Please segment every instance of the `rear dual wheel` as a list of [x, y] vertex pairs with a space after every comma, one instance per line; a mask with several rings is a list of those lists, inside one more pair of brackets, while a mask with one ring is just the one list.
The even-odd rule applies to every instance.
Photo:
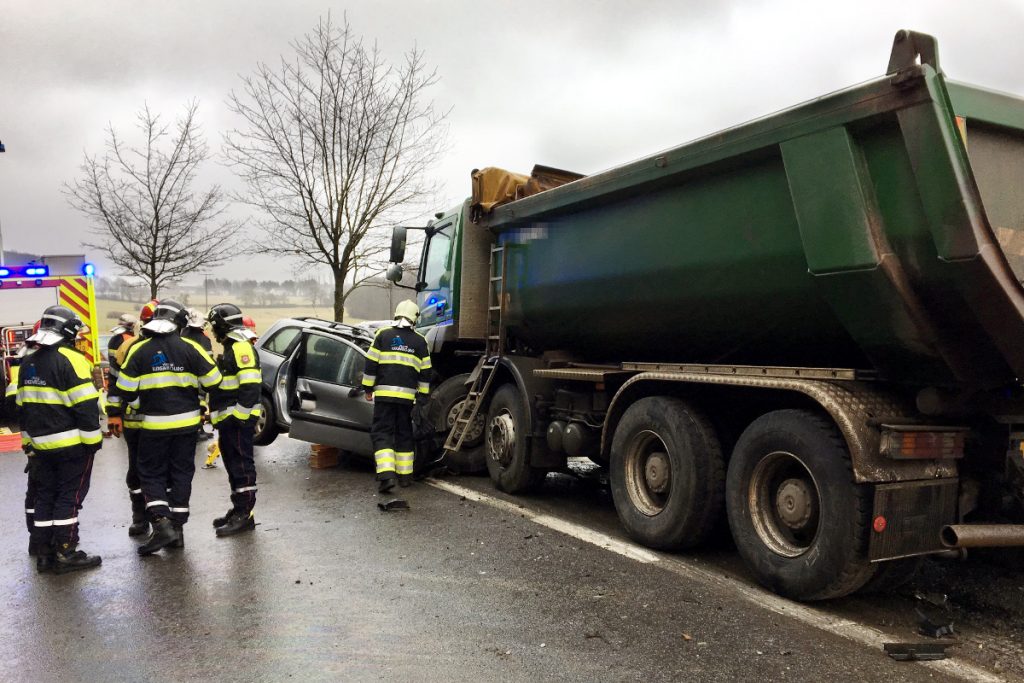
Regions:
[[628, 534], [637, 541], [653, 548], [686, 548], [696, 546], [708, 537], [720, 515], [723, 502], [724, 461], [720, 445], [711, 424], [699, 410], [682, 400], [669, 397], [649, 397], [638, 400], [628, 408], [616, 428], [611, 448], [610, 477], [612, 495], [618, 515]]
[[871, 504], [871, 487], [854, 483], [850, 458], [845, 442], [833, 423], [812, 412], [801, 410], [782, 410], [766, 414], [751, 423], [739, 438], [729, 464], [726, 487], [728, 518], [737, 549], [760, 583], [782, 595], [801, 600], [820, 600], [844, 596], [864, 586], [877, 569], [866, 560]]

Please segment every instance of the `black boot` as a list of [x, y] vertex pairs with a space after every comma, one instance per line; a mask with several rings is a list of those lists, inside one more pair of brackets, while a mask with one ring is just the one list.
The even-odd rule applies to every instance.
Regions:
[[185, 543], [183, 531], [183, 523], [176, 521], [172, 523], [177, 535], [177, 539], [167, 547], [171, 548], [185, 548]]
[[144, 512], [133, 512], [132, 523], [128, 529], [128, 535], [133, 537], [147, 534], [150, 530], [150, 526]]
[[53, 571], [55, 563], [55, 556], [52, 550], [48, 550], [47, 552], [39, 552], [36, 556], [36, 568], [38, 573], [47, 573]]
[[378, 491], [381, 493], [386, 493], [391, 491], [395, 487], [396, 481], [396, 477], [393, 473], [389, 473], [379, 480]]
[[178, 540], [178, 535], [170, 519], [159, 517], [152, 522], [152, 533], [143, 545], [137, 547], [137, 552], [141, 555], [150, 555], [165, 547], [172, 545]]
[[227, 523], [217, 528], [216, 533], [217, 537], [224, 537], [255, 529], [255, 522], [253, 513], [235, 512], [229, 519]]
[[97, 567], [101, 565], [102, 559], [99, 555], [90, 555], [85, 551], [76, 549], [76, 544], [63, 544], [57, 548], [56, 554], [54, 558], [53, 571], [57, 574], [63, 574], [75, 571]]
[[403, 488], [410, 487], [413, 483], [413, 474], [403, 474], [398, 476], [399, 485]]
[[226, 525], [231, 519], [235, 512], [233, 506], [224, 516], [213, 519], [213, 526], [218, 529]]

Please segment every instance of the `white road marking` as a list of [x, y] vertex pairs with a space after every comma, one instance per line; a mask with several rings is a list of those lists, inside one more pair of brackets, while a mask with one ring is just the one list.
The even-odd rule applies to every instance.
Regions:
[[[585, 542], [643, 563], [654, 563], [680, 576], [726, 589], [753, 604], [820, 630], [836, 635], [880, 651], [884, 642], [899, 642], [906, 639], [869, 626], [830, 614], [822, 610], [786, 599], [752, 584], [701, 567], [685, 559], [656, 552], [633, 543], [619, 540], [588, 527], [551, 516], [514, 503], [445, 481], [428, 479], [427, 483], [434, 487], [475, 502], [479, 502], [512, 514], [520, 515], [535, 523]], [[976, 682], [999, 683], [1005, 679], [983, 668], [954, 659], [918, 663], [918, 664], [950, 676]]]

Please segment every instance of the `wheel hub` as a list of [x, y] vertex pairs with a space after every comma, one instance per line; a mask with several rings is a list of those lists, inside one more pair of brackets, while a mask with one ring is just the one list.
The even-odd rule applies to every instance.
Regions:
[[644, 475], [646, 483], [650, 490], [659, 494], [664, 493], [668, 488], [670, 471], [670, 467], [667, 454], [663, 452], [654, 452], [649, 455], [644, 466]]
[[504, 411], [492, 419], [487, 438], [489, 456], [503, 467], [507, 467], [512, 461], [515, 448], [515, 425], [511, 415]]
[[[483, 414], [478, 412], [469, 426], [465, 439], [465, 443], [470, 443], [479, 439], [484, 429], [484, 425], [485, 419]], [[447, 429], [451, 430], [460, 414], [464, 401], [458, 401], [451, 406], [446, 417]]]
[[806, 527], [813, 516], [816, 504], [814, 494], [807, 482], [801, 479], [791, 478], [781, 482], [776, 493], [776, 508], [780, 521], [787, 527], [794, 530], [800, 530]]

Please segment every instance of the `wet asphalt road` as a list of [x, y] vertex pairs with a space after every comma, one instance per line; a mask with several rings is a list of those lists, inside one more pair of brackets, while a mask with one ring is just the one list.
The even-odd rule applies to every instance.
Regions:
[[[380, 513], [370, 470], [357, 462], [322, 471], [307, 468], [308, 445], [283, 438], [257, 453], [260, 484], [256, 532], [227, 539], [216, 539], [209, 521], [227, 508], [227, 482], [223, 468], [197, 471], [185, 549], [140, 559], [126, 531], [130, 511], [123, 478], [126, 455], [120, 441], [107, 441], [96, 462], [92, 488], [81, 515], [83, 547], [104, 556], [102, 569], [63, 576], [37, 575], [29, 557], [22, 513], [23, 455], [0, 453], [0, 610], [0, 681], [253, 681], [308, 680], [580, 681], [859, 680], [951, 680], [943, 670], [890, 661], [883, 653], [756, 606], [716, 584], [690, 580], [541, 527], [519, 514], [468, 500], [420, 482], [404, 492], [413, 510], [402, 513]], [[453, 481], [490, 492], [486, 479], [462, 478]], [[584, 506], [562, 509], [567, 517], [589, 518]], [[597, 505], [598, 524], [607, 524], [608, 507]]]

